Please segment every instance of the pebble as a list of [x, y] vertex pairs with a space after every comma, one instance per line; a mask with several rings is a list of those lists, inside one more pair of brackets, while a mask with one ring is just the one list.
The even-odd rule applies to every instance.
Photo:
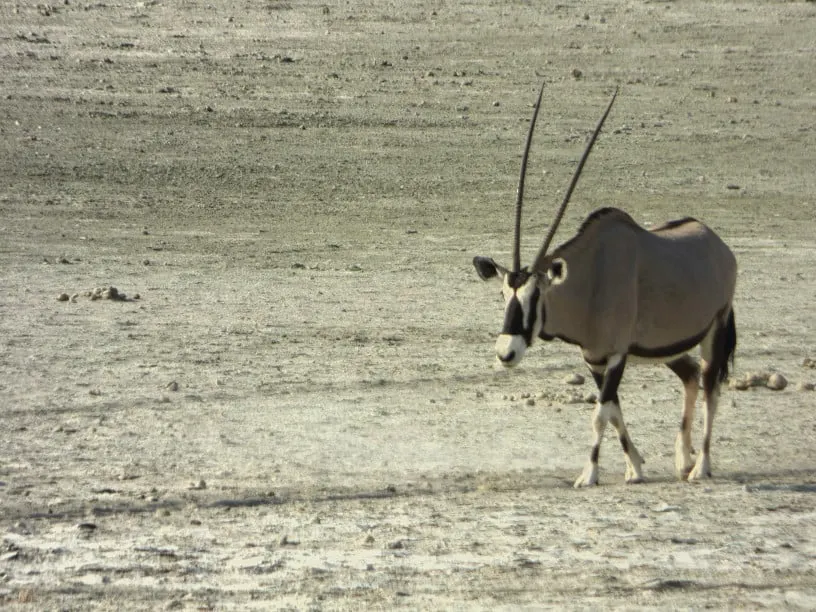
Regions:
[[680, 506], [666, 504], [664, 503], [659, 505], [652, 508], [652, 511], [660, 513], [673, 512], [677, 512], [681, 510]]
[[582, 374], [574, 373], [566, 378], [565, 377], [564, 382], [569, 385], [583, 385], [585, 382], [585, 378]]
[[58, 295], [57, 300], [62, 302], [67, 301], [71, 298], [70, 297], [67, 293], [62, 293]]
[[775, 373], [770, 375], [766, 384], [769, 389], [777, 391], [785, 389], [788, 383], [787, 379], [783, 375], [778, 373]]
[[799, 382], [796, 387], [798, 391], [813, 391], [816, 387], [813, 382]]

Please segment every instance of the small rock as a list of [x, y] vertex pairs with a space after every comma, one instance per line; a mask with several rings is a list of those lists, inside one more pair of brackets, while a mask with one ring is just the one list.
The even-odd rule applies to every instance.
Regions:
[[585, 378], [582, 374], [574, 373], [563, 380], [567, 385], [583, 385], [585, 382]]
[[69, 301], [70, 297], [67, 293], [62, 293], [58, 295], [57, 300], [58, 301], [64, 302], [65, 301]]
[[583, 74], [581, 70], [577, 68], [573, 68], [571, 72], [572, 77], [576, 79], [578, 79], [582, 78]]
[[778, 373], [775, 373], [770, 375], [767, 381], [766, 386], [770, 389], [775, 391], [779, 391], [785, 389], [788, 383], [787, 379], [783, 375]]
[[116, 287], [110, 286], [102, 291], [101, 296], [103, 299], [116, 300], [123, 300], [126, 298], [126, 294], [120, 293]]
[[681, 510], [680, 506], [665, 504], [667, 503], [663, 503], [652, 508], [652, 512], [662, 513], [673, 512], [677, 512]]
[[589, 393], [585, 395], [583, 399], [584, 403], [593, 404], [597, 402], [598, 398], [596, 393]]
[[816, 359], [805, 357], [802, 362], [802, 367], [811, 368], [816, 368]]
[[207, 487], [206, 481], [204, 479], [201, 479], [197, 482], [192, 484], [191, 483], [190, 490], [205, 490]]
[[799, 382], [796, 387], [798, 391], [813, 391], [816, 387], [813, 382]]
[[729, 388], [733, 390], [743, 391], [747, 390], [751, 387], [750, 383], [747, 379], [743, 378], [739, 379], [735, 378], [731, 378], [729, 382]]
[[172, 381], [165, 386], [167, 390], [175, 392], [179, 390], [179, 385], [176, 381]]
[[527, 397], [525, 404], [528, 406], [535, 406], [536, 401], [535, 400], [534, 398], [530, 397], [528, 399]]

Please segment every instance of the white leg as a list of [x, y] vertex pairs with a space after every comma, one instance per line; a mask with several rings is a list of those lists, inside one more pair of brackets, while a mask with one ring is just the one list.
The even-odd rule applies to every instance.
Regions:
[[645, 462], [642, 457], [635, 447], [629, 435], [623, 419], [622, 411], [617, 403], [610, 402], [611, 404], [609, 420], [617, 430], [618, 437], [625, 455], [626, 464], [625, 477], [625, 482], [629, 484], [634, 484], [643, 482], [642, 464]]
[[609, 421], [609, 413], [612, 402], [608, 402], [604, 404], [598, 403], [594, 412], [592, 421], [593, 429], [593, 439], [592, 448], [589, 460], [581, 474], [574, 483], [575, 488], [598, 485], [598, 464], [600, 445], [606, 426]]
[[684, 406], [680, 430], [677, 435], [675, 446], [675, 463], [677, 478], [682, 479], [687, 478], [693, 467], [691, 433], [695, 411], [696, 401], [699, 389], [699, 383], [696, 378], [687, 382], [684, 389]]
[[719, 397], [719, 389], [713, 389], [710, 393], [706, 393], [704, 426], [703, 437], [703, 446], [702, 451], [688, 477], [688, 481], [711, 477], [710, 445], [713, 422]]

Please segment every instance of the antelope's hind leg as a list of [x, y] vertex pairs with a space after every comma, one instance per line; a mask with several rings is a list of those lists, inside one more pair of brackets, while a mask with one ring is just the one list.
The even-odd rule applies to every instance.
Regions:
[[718, 322], [701, 345], [702, 360], [702, 380], [705, 399], [705, 407], [702, 451], [698, 457], [694, 466], [688, 475], [688, 480], [693, 480], [712, 477], [710, 451], [713, 423], [719, 401], [721, 384], [728, 376], [728, 362], [732, 360], [736, 345], [736, 332], [733, 311], [728, 311], [724, 320]]
[[681, 421], [675, 444], [675, 465], [677, 477], [681, 479], [686, 479], [694, 466], [691, 433], [699, 387], [700, 366], [690, 355], [686, 355], [668, 363], [667, 366], [680, 378], [684, 385], [684, 404]]

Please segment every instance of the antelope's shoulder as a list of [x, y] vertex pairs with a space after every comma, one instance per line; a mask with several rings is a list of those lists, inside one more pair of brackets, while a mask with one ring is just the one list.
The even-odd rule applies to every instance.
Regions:
[[585, 232], [597, 225], [620, 223], [636, 227], [640, 227], [632, 217], [627, 213], [620, 209], [612, 207], [604, 207], [596, 210], [589, 214], [582, 224], [577, 233], [580, 234]]

